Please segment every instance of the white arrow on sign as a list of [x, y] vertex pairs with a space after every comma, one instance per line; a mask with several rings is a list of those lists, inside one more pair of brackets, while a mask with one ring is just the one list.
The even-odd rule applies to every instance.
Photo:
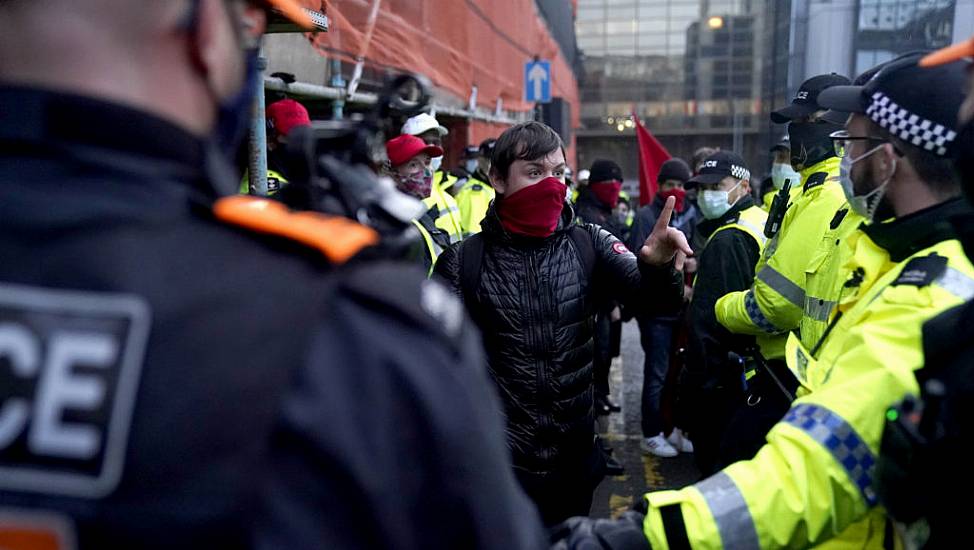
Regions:
[[530, 70], [528, 74], [528, 80], [532, 83], [534, 92], [533, 96], [535, 100], [541, 99], [542, 95], [542, 89], [544, 84], [548, 79], [548, 72], [544, 70], [540, 64], [535, 64]]

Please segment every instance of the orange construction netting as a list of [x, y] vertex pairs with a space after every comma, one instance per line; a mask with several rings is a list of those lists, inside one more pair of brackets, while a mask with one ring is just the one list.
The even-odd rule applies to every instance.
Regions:
[[[562, 98], [572, 106], [572, 127], [579, 126], [579, 94], [576, 78], [533, 0], [382, 0], [371, 41], [365, 55], [366, 65], [412, 71], [426, 75], [437, 86], [464, 100], [470, 97], [472, 85], [478, 86], [478, 106], [493, 110], [499, 97], [505, 110], [528, 111], [534, 106], [524, 101], [523, 64], [535, 57], [550, 60], [552, 65], [552, 95]], [[372, 0], [302, 0], [309, 8], [326, 11], [331, 23], [330, 31], [314, 37], [314, 43], [324, 55], [354, 62], [365, 37]], [[485, 137], [495, 137], [505, 128], [499, 124], [471, 123], [470, 143], [477, 143]], [[574, 159], [574, 147], [571, 143], [569, 156]]]

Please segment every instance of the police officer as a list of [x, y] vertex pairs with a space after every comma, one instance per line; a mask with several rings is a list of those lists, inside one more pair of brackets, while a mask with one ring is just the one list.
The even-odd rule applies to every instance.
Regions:
[[771, 187], [762, 188], [761, 202], [765, 211], [769, 211], [775, 194], [783, 188], [788, 181], [794, 189], [801, 184], [801, 175], [795, 171], [791, 164], [791, 151], [790, 140], [787, 134], [771, 148], [770, 152], [772, 156], [772, 166], [770, 175]]
[[[948, 495], [968, 495], [974, 490], [974, 477], [970, 473], [969, 461], [974, 423], [970, 405], [974, 396], [971, 385], [974, 350], [974, 302], [969, 301], [932, 319], [923, 327], [924, 367], [916, 373], [921, 390], [920, 400], [910, 396], [899, 406], [890, 410], [877, 472], [878, 488], [883, 505], [896, 520], [910, 548], [947, 548], [969, 534], [969, 513]], [[969, 202], [974, 196], [974, 87], [974, 71], [968, 69], [968, 97], [960, 109], [954, 157], [955, 166]], [[969, 40], [941, 50], [923, 59], [920, 65], [933, 66], [974, 57], [974, 35]], [[952, 222], [968, 257], [974, 257], [974, 214], [956, 216]]]
[[[283, 157], [283, 150], [287, 143], [288, 134], [295, 128], [311, 125], [310, 117], [306, 108], [295, 100], [288, 98], [274, 102], [266, 107], [266, 115], [268, 131], [267, 138], [267, 195], [274, 195], [285, 185], [289, 183], [287, 175], [287, 164]], [[242, 181], [240, 190], [241, 194], [250, 194], [249, 173], [245, 171]]]
[[0, 242], [0, 504], [4, 541], [43, 541], [50, 548], [458, 548], [537, 547], [543, 544], [538, 518], [511, 475], [499, 416], [476, 340], [458, 302], [420, 270], [385, 262], [348, 262], [358, 251], [377, 241], [375, 232], [346, 219], [291, 213], [275, 201], [234, 195], [238, 178], [230, 163], [247, 122], [254, 91], [247, 84], [269, 6], [310, 27], [307, 13], [290, 0], [47, 1], [4, 0], [0, 7]]
[[[789, 352], [788, 359], [794, 368], [804, 368], [815, 385], [810, 394], [797, 399], [783, 419], [769, 433], [767, 443], [752, 460], [739, 462], [687, 489], [647, 494], [645, 517], [635, 512], [618, 522], [573, 519], [560, 533], [564, 546], [579, 548], [630, 547], [610, 541], [634, 540], [642, 532], [652, 547], [717, 547], [750, 548], [809, 547], [831, 540], [846, 547], [894, 547], [872, 482], [887, 407], [918, 389], [913, 371], [922, 365], [921, 326], [926, 320], [974, 296], [974, 270], [947, 219], [970, 210], [960, 198], [961, 189], [950, 158], [957, 144], [956, 112], [963, 98], [962, 87], [969, 62], [955, 62], [934, 68], [918, 68], [919, 54], [885, 66], [866, 85], [842, 87], [820, 97], [821, 105], [853, 113], [844, 132], [835, 137], [844, 164], [843, 185], [850, 195], [850, 205], [861, 212], [868, 225], [852, 238], [854, 268], [833, 329], [828, 332], [818, 360]], [[788, 350], [800, 351], [792, 337]]]
[[477, 148], [473, 163], [468, 156], [465, 167], [469, 173], [469, 176], [456, 193], [456, 201], [459, 207], [461, 222], [467, 235], [481, 232], [481, 223], [484, 219], [491, 203], [496, 197], [495, 191], [489, 182], [490, 161], [496, 141], [494, 138], [485, 139]]
[[[792, 189], [790, 206], [784, 216], [780, 230], [766, 246], [756, 270], [757, 274], [750, 289], [728, 294], [716, 303], [717, 320], [732, 333], [756, 335], [761, 353], [765, 359], [780, 363], [784, 356], [785, 335], [788, 331], [796, 329], [806, 308], [806, 271], [814, 268], [808, 265], [810, 260], [821, 262], [836, 251], [835, 238], [825, 242], [826, 233], [843, 220], [854, 228], [860, 220], [854, 215], [847, 220], [837, 213], [846, 202], [838, 181], [839, 162], [828, 135], [842, 128], [844, 115], [824, 109], [817, 100], [822, 91], [832, 86], [848, 84], [848, 78], [833, 74], [812, 77], [803, 83], [791, 105], [771, 114], [775, 123], [788, 123], [792, 167], [801, 174], [801, 182]], [[832, 301], [832, 296], [808, 296], [814, 303]]]
[[[688, 181], [689, 188], [699, 188], [698, 203], [705, 220], [696, 227], [708, 237], [707, 245], [699, 259], [699, 267], [694, 283], [694, 296], [689, 309], [689, 335], [686, 366], [683, 376], [681, 392], [688, 402], [683, 406], [689, 417], [687, 427], [693, 436], [695, 459], [700, 470], [706, 474], [715, 471], [721, 438], [732, 413], [744, 403], [740, 367], [731, 363], [727, 355], [734, 351], [741, 353], [753, 343], [753, 338], [729, 333], [717, 323], [713, 311], [714, 302], [729, 292], [748, 288], [753, 280], [754, 270], [766, 241], [763, 230], [768, 215], [755, 204], [750, 193], [750, 172], [744, 160], [734, 152], [720, 151], [705, 160], [698, 175]], [[654, 454], [666, 457], [669, 450], [663, 445], [660, 436], [644, 440], [644, 447]], [[677, 455], [674, 448], [668, 456]]]
[[433, 174], [432, 185], [428, 194], [421, 198], [429, 209], [429, 214], [435, 221], [435, 226], [445, 232], [449, 237], [449, 244], [459, 242], [464, 234], [464, 228], [457, 203], [447, 190], [455, 183], [457, 178], [446, 170], [442, 163], [444, 157], [443, 138], [448, 134], [448, 130], [437, 122], [436, 118], [426, 113], [422, 113], [407, 120], [402, 127], [402, 134], [416, 137], [420, 139], [428, 146], [438, 147], [439, 151], [438, 156], [430, 158], [430, 168]]

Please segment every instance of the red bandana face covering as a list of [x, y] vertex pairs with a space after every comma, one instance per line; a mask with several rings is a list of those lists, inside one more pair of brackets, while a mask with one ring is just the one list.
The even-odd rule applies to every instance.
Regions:
[[671, 196], [675, 197], [675, 204], [674, 208], [676, 212], [683, 212], [686, 194], [686, 190], [682, 188], [674, 188], [658, 193], [664, 202]]
[[533, 237], [548, 237], [554, 232], [563, 209], [568, 187], [558, 179], [553, 177], [549, 177], [501, 199], [497, 207], [502, 226], [511, 233]]
[[622, 183], [618, 181], [605, 181], [591, 185], [592, 193], [597, 197], [599, 201], [611, 208], [617, 207], [619, 196], [621, 191]]

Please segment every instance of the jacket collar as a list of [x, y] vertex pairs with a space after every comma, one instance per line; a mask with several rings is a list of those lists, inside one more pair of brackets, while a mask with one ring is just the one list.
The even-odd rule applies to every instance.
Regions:
[[[209, 154], [204, 141], [172, 123], [143, 111], [97, 99], [36, 88], [0, 85], [0, 150], [12, 144], [25, 145], [52, 152], [59, 158], [75, 156], [85, 163], [123, 171], [141, 167], [144, 172], [159, 172], [140, 179], [149, 179], [153, 176], [169, 181], [190, 183], [211, 197], [226, 194], [235, 181], [223, 181], [233, 177], [233, 170], [214, 154]], [[215, 189], [213, 181], [223, 182], [227, 189]], [[146, 171], [145, 166], [155, 167]]]
[[899, 263], [916, 253], [937, 243], [958, 237], [950, 222], [951, 218], [970, 213], [971, 209], [968, 203], [962, 198], [950, 200], [903, 217], [884, 222], [870, 224], [862, 226], [862, 231], [877, 245], [887, 251], [891, 261]]

